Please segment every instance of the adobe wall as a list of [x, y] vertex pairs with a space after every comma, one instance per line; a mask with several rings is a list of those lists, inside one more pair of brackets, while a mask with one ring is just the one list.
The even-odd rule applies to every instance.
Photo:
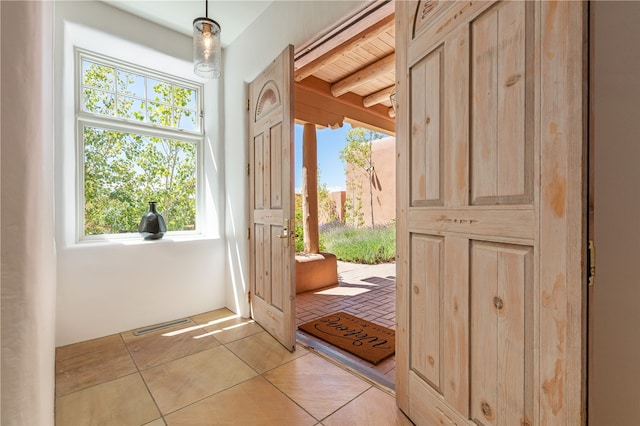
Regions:
[[334, 191], [329, 194], [329, 201], [330, 205], [327, 209], [320, 205], [318, 211], [319, 218], [318, 223], [320, 225], [335, 221], [345, 223], [345, 209], [344, 209], [346, 198], [346, 191]]
[[[373, 142], [373, 158], [374, 172], [372, 176], [373, 213], [375, 225], [385, 225], [395, 220], [395, 197], [396, 193], [395, 180], [396, 169], [395, 164], [395, 137], [388, 137]], [[346, 174], [346, 179], [355, 185], [347, 185], [346, 198], [356, 205], [359, 191], [361, 199], [361, 211], [365, 226], [371, 226], [371, 209], [368, 177], [362, 170], [354, 170], [352, 166], [347, 165]], [[353, 219], [348, 219], [348, 224], [353, 224]]]

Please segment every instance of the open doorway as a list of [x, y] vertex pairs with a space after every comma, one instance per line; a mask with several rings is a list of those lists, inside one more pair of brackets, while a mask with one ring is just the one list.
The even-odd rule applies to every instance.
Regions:
[[[328, 147], [321, 134], [333, 132], [340, 134], [344, 145], [344, 133], [350, 128], [363, 128], [390, 136], [395, 136], [395, 111], [392, 104], [395, 91], [395, 30], [393, 2], [380, 0], [371, 3], [353, 17], [348, 17], [334, 28], [304, 45], [296, 47], [294, 71], [295, 115], [296, 123], [311, 127], [318, 157], [314, 162], [312, 176], [316, 176], [316, 167], [321, 171], [320, 184], [333, 174], [333, 170], [320, 162], [325, 149], [334, 150], [334, 161], [344, 167], [333, 147]], [[395, 330], [395, 262], [391, 261], [370, 265], [336, 259], [337, 279], [335, 284], [298, 293], [296, 297], [296, 325], [327, 314], [343, 311], [384, 327]], [[297, 339], [316, 350], [322, 351], [349, 368], [391, 389], [395, 389], [395, 360], [393, 356], [374, 364], [298, 331]], [[395, 225], [394, 217], [382, 218], [380, 211], [382, 204], [388, 204], [389, 209], [395, 216], [395, 168], [393, 168], [392, 181], [375, 176], [377, 180], [373, 199], [368, 185], [361, 189], [361, 225], [368, 225], [370, 214]], [[391, 165], [395, 166], [395, 138], [388, 149], [379, 160], [379, 172]], [[327, 183], [327, 189], [343, 189], [342, 201], [354, 203], [353, 187], [348, 189], [346, 175], [340, 188], [333, 188], [335, 184]], [[392, 200], [380, 200], [383, 193], [393, 193]], [[356, 218], [350, 218], [340, 217], [341, 222], [347, 224]], [[300, 181], [296, 181], [296, 190], [302, 190]], [[295, 149], [298, 156], [302, 150], [298, 144]], [[371, 202], [378, 213], [372, 214]], [[340, 195], [334, 195], [332, 200], [340, 200]], [[382, 223], [376, 219], [374, 224]]]
[[[318, 205], [319, 251], [321, 256], [335, 256], [335, 281], [319, 282], [318, 288], [308, 289], [309, 283], [306, 276], [298, 277], [301, 287], [296, 298], [296, 326], [343, 312], [393, 331], [395, 326], [395, 163], [389, 160], [395, 153], [395, 137], [361, 128], [354, 128], [346, 122], [341, 129], [317, 129]], [[298, 331], [298, 340], [328, 355], [389, 389], [393, 389], [395, 382], [395, 357], [391, 355], [374, 364], [342, 349], [318, 340], [303, 331]], [[297, 261], [306, 260], [302, 234], [302, 126], [296, 125], [295, 137], [296, 167], [296, 222], [301, 224], [297, 229]], [[318, 282], [318, 278], [314, 276], [312, 280]]]

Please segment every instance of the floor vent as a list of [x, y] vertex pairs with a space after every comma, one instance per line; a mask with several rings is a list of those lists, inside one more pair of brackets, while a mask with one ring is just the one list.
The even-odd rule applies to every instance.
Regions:
[[183, 324], [190, 322], [190, 319], [186, 318], [176, 320], [155, 325], [138, 329], [133, 332], [134, 335], [137, 336], [149, 333], [155, 331], [175, 326]]

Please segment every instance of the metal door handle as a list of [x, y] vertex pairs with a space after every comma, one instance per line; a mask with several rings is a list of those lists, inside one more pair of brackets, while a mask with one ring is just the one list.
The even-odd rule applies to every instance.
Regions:
[[284, 244], [285, 248], [289, 246], [289, 220], [285, 218], [283, 221], [282, 233], [276, 236], [281, 239], [285, 239]]

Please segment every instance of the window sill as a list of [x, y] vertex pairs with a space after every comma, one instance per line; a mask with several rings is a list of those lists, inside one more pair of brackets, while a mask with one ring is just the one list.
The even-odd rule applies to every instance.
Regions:
[[202, 234], [174, 234], [164, 235], [163, 238], [154, 240], [144, 240], [139, 234], [125, 235], [117, 235], [91, 238], [81, 240], [76, 242], [75, 247], [117, 246], [129, 246], [153, 244], [167, 244], [174, 243], [197, 242], [211, 241], [220, 239], [220, 236], [210, 236]]

